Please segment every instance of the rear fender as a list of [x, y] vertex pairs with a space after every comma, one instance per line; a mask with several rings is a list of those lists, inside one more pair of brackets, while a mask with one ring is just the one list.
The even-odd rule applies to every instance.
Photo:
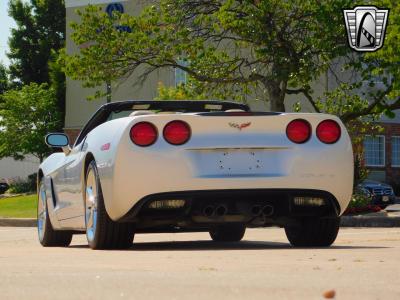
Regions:
[[108, 212], [112, 199], [115, 158], [117, 150], [118, 149], [121, 137], [132, 119], [133, 118], [122, 118], [107, 122], [97, 127], [91, 132], [88, 135], [83, 146], [86, 153], [84, 160], [82, 171], [82, 199], [85, 200], [85, 183], [87, 166], [93, 159], [96, 163], [106, 210]]

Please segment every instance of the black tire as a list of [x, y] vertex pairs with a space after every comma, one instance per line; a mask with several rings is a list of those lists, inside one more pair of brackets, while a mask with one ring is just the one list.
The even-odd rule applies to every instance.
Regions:
[[242, 224], [226, 224], [222, 225], [219, 225], [212, 229], [209, 233], [213, 241], [220, 242], [237, 242], [241, 241], [244, 236], [246, 230], [246, 226]]
[[[113, 221], [108, 215], [106, 210], [98, 173], [95, 161], [91, 161], [86, 172], [86, 181], [88, 175], [91, 170], [94, 172], [95, 176], [97, 191], [97, 224], [94, 233], [94, 238], [90, 241], [88, 237], [88, 243], [90, 247], [95, 250], [108, 249], [126, 249], [132, 246], [134, 235], [133, 225], [129, 223], [118, 223]], [[85, 183], [85, 191], [86, 189], [87, 180]], [[85, 203], [85, 213], [86, 211], [86, 201]]]
[[291, 244], [296, 247], [328, 247], [332, 245], [336, 239], [339, 230], [340, 224], [340, 217], [335, 218], [306, 218], [299, 220], [298, 225], [291, 225], [285, 227], [285, 231], [288, 239]]
[[[41, 199], [42, 185], [43, 183], [41, 179], [39, 183], [38, 197], [37, 220], [37, 224], [39, 241], [43, 247], [68, 247], [72, 240], [73, 235], [70, 231], [66, 231], [54, 230], [53, 226], [52, 226], [48, 211], [47, 201]], [[43, 213], [44, 218], [41, 218], [41, 222], [39, 219], [39, 214]], [[45, 207], [44, 211], [41, 210], [42, 207]]]

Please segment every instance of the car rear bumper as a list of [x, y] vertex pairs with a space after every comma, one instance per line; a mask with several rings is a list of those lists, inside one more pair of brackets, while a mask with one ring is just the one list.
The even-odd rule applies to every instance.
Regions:
[[[314, 190], [323, 191], [333, 195], [339, 205], [339, 212], [343, 212], [351, 199], [353, 184], [353, 171], [351, 158], [344, 162], [331, 162], [326, 159], [323, 164], [316, 164], [307, 157], [298, 156], [293, 164], [287, 167], [284, 173], [260, 175], [243, 174], [239, 175], [223, 175], [211, 177], [199, 177], [192, 169], [190, 163], [182, 157], [178, 158], [170, 157], [155, 158], [144, 167], [135, 166], [135, 161], [125, 161], [125, 165], [121, 163], [114, 173], [110, 173], [109, 179], [102, 177], [102, 187], [107, 211], [111, 218], [116, 221], [122, 218], [143, 199], [151, 195], [169, 193], [183, 193], [191, 191], [207, 191], [211, 194], [218, 193], [223, 190], [258, 190], [262, 189], [277, 190]], [[146, 160], [137, 160], [142, 163]], [[246, 195], [242, 199], [247, 200]]]
[[[267, 196], [260, 195], [258, 199], [268, 198], [269, 192], [278, 190], [287, 191], [282, 194], [290, 194], [290, 192], [298, 190], [319, 191], [332, 195], [338, 204], [338, 214], [342, 213], [346, 208], [350, 200], [352, 192], [352, 182], [350, 176], [343, 176], [335, 175], [330, 178], [326, 175], [306, 176], [297, 176], [297, 174], [290, 174], [289, 176], [263, 177], [201, 178], [193, 178], [189, 176], [178, 176], [172, 172], [168, 175], [155, 172], [153, 176], [148, 175], [143, 177], [135, 176], [126, 176], [120, 180], [114, 175], [113, 193], [105, 194], [106, 208], [108, 213], [113, 220], [117, 221], [126, 215], [146, 199], [154, 197], [154, 195], [182, 195], [191, 194], [206, 195], [201, 197], [201, 201], [207, 201], [207, 199], [211, 199], [227, 190], [233, 191], [231, 196], [240, 192], [242, 201], [248, 201], [251, 197], [245, 193], [256, 193], [261, 190], [266, 192]], [[275, 197], [273, 201], [284, 201], [285, 197]]]

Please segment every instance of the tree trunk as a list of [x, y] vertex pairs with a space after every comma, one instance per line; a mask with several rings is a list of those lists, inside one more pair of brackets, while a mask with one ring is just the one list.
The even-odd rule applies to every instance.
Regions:
[[269, 99], [270, 105], [270, 110], [276, 112], [285, 112], [285, 107], [284, 102], [285, 98], [285, 94], [280, 87], [280, 83], [278, 82], [272, 82], [271, 81], [264, 83], [264, 84], [268, 92]]

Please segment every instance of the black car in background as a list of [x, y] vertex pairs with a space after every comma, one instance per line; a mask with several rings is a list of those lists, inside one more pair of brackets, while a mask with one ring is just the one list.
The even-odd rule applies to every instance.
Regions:
[[358, 190], [362, 193], [366, 195], [367, 197], [371, 198], [371, 204], [377, 205], [384, 209], [389, 205], [391, 205], [395, 203], [396, 196], [395, 196], [393, 188], [390, 185], [376, 181], [370, 180], [365, 180], [358, 185]]
[[0, 194], [4, 194], [6, 190], [7, 191], [9, 187], [9, 186], [8, 184], [4, 182], [0, 182]]

